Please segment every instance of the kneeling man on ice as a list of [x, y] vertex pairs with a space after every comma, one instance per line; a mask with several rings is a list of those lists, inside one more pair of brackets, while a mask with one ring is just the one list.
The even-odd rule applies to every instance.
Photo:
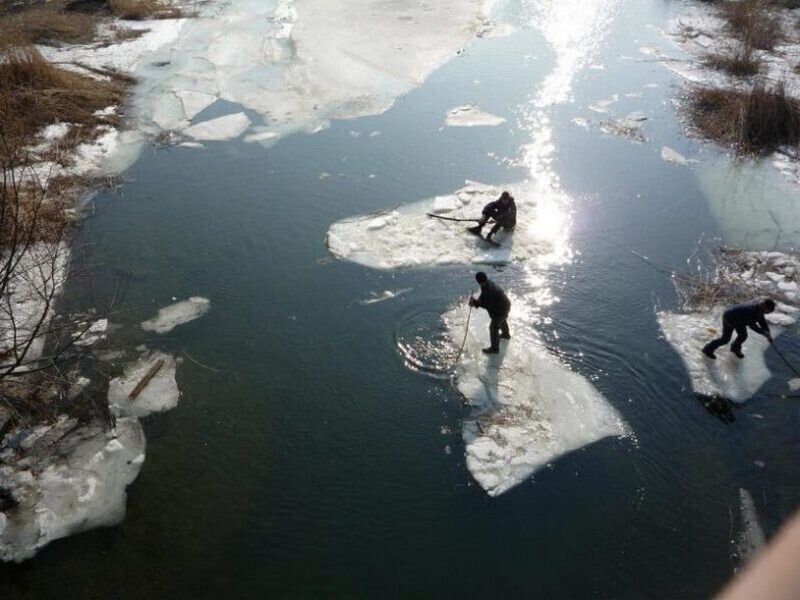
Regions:
[[502, 228], [508, 231], [513, 230], [516, 225], [517, 210], [514, 198], [508, 191], [504, 191], [498, 200], [489, 203], [482, 209], [482, 216], [477, 225], [468, 229], [469, 232], [480, 236], [482, 228], [490, 219], [494, 220], [495, 224], [486, 236], [486, 240], [491, 241], [492, 236]]
[[485, 308], [488, 312], [491, 320], [490, 325], [490, 338], [491, 344], [489, 348], [484, 348], [483, 352], [487, 354], [494, 354], [499, 352], [499, 338], [510, 339], [510, 334], [507, 321], [511, 305], [510, 301], [502, 289], [488, 278], [484, 272], [478, 272], [475, 277], [481, 288], [481, 295], [476, 299], [471, 296], [469, 300], [469, 306], [479, 308]]
[[731, 352], [741, 359], [745, 357], [741, 351], [742, 346], [748, 335], [747, 330], [748, 326], [757, 333], [764, 336], [772, 343], [772, 338], [764, 315], [773, 312], [776, 306], [774, 300], [766, 299], [762, 301], [734, 306], [729, 308], [723, 313], [723, 323], [722, 336], [710, 342], [701, 350], [708, 358], [715, 359], [715, 350], [729, 342], [734, 331], [737, 335], [730, 348]]

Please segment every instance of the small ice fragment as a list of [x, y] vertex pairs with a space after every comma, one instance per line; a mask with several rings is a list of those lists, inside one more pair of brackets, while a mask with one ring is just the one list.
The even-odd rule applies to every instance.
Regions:
[[788, 385], [791, 391], [795, 391], [800, 390], [800, 378], [794, 378], [790, 380], [789, 379]]
[[695, 160], [689, 159], [684, 156], [675, 150], [667, 146], [663, 146], [661, 152], [661, 156], [663, 160], [684, 166], [688, 166], [691, 162], [696, 162]]
[[191, 297], [188, 299], [159, 309], [157, 316], [140, 324], [142, 329], [163, 334], [168, 332], [180, 325], [187, 323], [200, 317], [206, 313], [210, 307], [210, 302], [207, 298], [199, 297]]
[[483, 111], [475, 105], [467, 105], [457, 106], [449, 111], [446, 118], [446, 125], [453, 127], [495, 126], [505, 123], [506, 119]]

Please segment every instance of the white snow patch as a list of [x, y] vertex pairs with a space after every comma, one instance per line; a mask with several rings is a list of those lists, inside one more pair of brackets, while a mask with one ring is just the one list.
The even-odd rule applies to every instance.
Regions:
[[243, 113], [236, 113], [206, 121], [190, 126], [183, 130], [184, 134], [198, 140], [228, 140], [237, 138], [248, 129], [251, 124], [250, 119]]
[[[109, 408], [115, 416], [132, 416], [141, 418], [154, 413], [169, 411], [178, 405], [180, 394], [175, 377], [177, 366], [174, 357], [163, 353], [158, 352], [146, 355], [134, 363], [127, 366], [124, 375], [114, 379], [109, 383], [108, 398]], [[135, 399], [130, 399], [129, 395], [150, 369], [158, 360], [164, 360], [164, 364]]]
[[[463, 355], [456, 371], [458, 388], [475, 411], [463, 424], [463, 435], [466, 445], [466, 464], [474, 478], [491, 497], [502, 494], [527, 479], [534, 473], [572, 451], [607, 437], [624, 435], [630, 431], [619, 414], [588, 380], [570, 370], [545, 349], [532, 333], [523, 330], [527, 318], [523, 301], [513, 298], [510, 319], [512, 339], [501, 343], [501, 353], [488, 357], [480, 351], [488, 342], [489, 315], [483, 310], [473, 312]], [[466, 315], [462, 306], [448, 312], [444, 318], [452, 340], [463, 340]]]
[[191, 297], [185, 300], [159, 309], [157, 316], [142, 323], [141, 328], [147, 331], [152, 331], [163, 334], [168, 332], [178, 326], [194, 320], [204, 315], [210, 308], [210, 302], [207, 298], [199, 297]]
[[505, 123], [506, 119], [486, 112], [474, 105], [467, 104], [451, 109], [448, 113], [446, 119], [446, 125], [453, 127], [495, 126]]

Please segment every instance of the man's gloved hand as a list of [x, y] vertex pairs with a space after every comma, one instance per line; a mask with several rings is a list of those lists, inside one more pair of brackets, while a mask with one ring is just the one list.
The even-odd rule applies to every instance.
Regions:
[[472, 307], [476, 307], [477, 305], [477, 303], [474, 297], [472, 296], [470, 296], [469, 301], [469, 306]]

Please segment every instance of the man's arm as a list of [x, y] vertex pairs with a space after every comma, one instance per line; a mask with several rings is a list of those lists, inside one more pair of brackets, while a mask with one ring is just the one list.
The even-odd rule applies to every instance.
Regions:
[[751, 323], [750, 328], [757, 333], [764, 336], [768, 339], [771, 339], [771, 336], [768, 324], [766, 321], [765, 317], [762, 315], [757, 318], [755, 322]]

